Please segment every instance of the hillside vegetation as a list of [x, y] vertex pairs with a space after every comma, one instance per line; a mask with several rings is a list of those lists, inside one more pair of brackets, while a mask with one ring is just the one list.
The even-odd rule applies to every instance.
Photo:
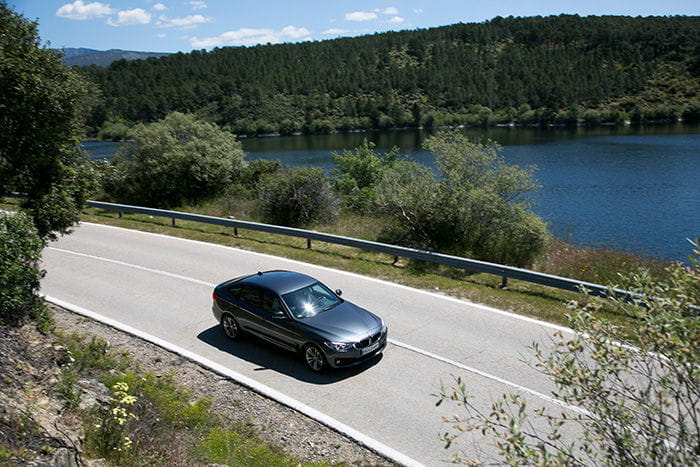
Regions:
[[690, 120], [700, 117], [700, 17], [585, 17], [565, 15], [548, 17], [498, 18], [482, 23], [461, 24], [421, 30], [393, 32], [318, 42], [221, 48], [140, 61], [116, 61], [106, 68], [91, 66], [82, 70], [103, 89], [104, 98], [90, 122], [94, 129], [120, 119], [145, 122], [161, 119], [171, 111], [194, 113], [238, 134], [289, 133], [415, 126], [484, 125], [499, 123], [560, 124], [658, 120], [683, 118]]

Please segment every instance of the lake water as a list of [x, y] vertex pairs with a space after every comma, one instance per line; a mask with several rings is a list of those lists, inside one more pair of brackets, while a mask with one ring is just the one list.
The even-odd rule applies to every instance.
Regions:
[[[591, 129], [493, 128], [486, 130], [473, 129], [465, 130], [471, 137], [479, 139], [490, 138], [500, 143], [507, 163], [523, 166], [536, 165], [535, 177], [543, 187], [532, 196], [534, 211], [548, 222], [550, 231], [558, 237], [575, 244], [596, 247], [605, 246], [667, 259], [686, 260], [691, 248], [686, 239], [700, 237], [700, 125], [677, 125], [639, 128], [631, 127], [602, 127]], [[420, 131], [396, 131], [307, 136], [253, 138], [241, 139], [248, 159], [278, 159], [291, 166], [309, 165], [322, 167], [328, 170], [333, 168], [332, 153], [359, 146], [365, 138], [375, 143], [378, 150], [387, 150], [396, 145], [408, 158], [433, 166], [432, 156], [421, 148], [422, 142], [429, 133]], [[110, 157], [118, 147], [119, 143], [85, 143], [93, 158]]]

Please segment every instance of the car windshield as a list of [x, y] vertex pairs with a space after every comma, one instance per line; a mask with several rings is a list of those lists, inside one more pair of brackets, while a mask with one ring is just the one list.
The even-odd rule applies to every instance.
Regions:
[[288, 308], [296, 318], [308, 318], [330, 309], [341, 303], [341, 299], [324, 285], [318, 282], [314, 284], [284, 295], [282, 297]]

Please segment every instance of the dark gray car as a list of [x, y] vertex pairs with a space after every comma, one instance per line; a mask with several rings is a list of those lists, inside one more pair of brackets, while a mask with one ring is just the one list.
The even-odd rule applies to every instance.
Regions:
[[387, 328], [378, 316], [341, 298], [341, 290], [334, 292], [317, 280], [307, 275], [288, 271], [268, 271], [228, 280], [215, 287], [213, 295], [213, 312], [228, 337], [235, 340], [245, 331], [287, 350], [299, 353], [312, 371], [319, 372], [328, 367], [346, 367], [360, 363], [382, 352], [387, 345]]

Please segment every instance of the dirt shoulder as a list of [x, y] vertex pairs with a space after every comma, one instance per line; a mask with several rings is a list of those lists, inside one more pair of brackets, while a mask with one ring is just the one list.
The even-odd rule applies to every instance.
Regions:
[[[390, 461], [353, 440], [298, 412], [263, 396], [235, 382], [141, 339], [52, 305], [56, 327], [65, 331], [100, 337], [109, 342], [110, 349], [129, 354], [138, 364], [141, 371], [161, 375], [172, 374], [176, 382], [190, 389], [195, 397], [209, 397], [212, 401], [212, 410], [232, 421], [246, 424], [254, 428], [259, 437], [303, 462], [345, 463], [355, 465], [393, 465]], [[53, 336], [43, 336], [28, 326], [17, 330], [3, 330], [0, 340], [0, 370], [6, 375], [0, 382], [0, 414], [6, 423], [0, 425], [0, 445], [15, 445], [23, 440], [24, 455], [14, 456], [9, 465], [66, 465], [61, 461], [55, 463], [58, 449], [65, 458], [67, 449], [74, 458], [79, 459], [82, 431], [78, 420], [63, 420], [61, 414], [62, 402], [55, 388], [60, 378], [60, 366], [65, 358], [64, 350], [56, 345]], [[32, 440], [22, 435], [18, 420], [29, 411], [40, 427]], [[32, 397], [26, 396], [28, 387]]]

